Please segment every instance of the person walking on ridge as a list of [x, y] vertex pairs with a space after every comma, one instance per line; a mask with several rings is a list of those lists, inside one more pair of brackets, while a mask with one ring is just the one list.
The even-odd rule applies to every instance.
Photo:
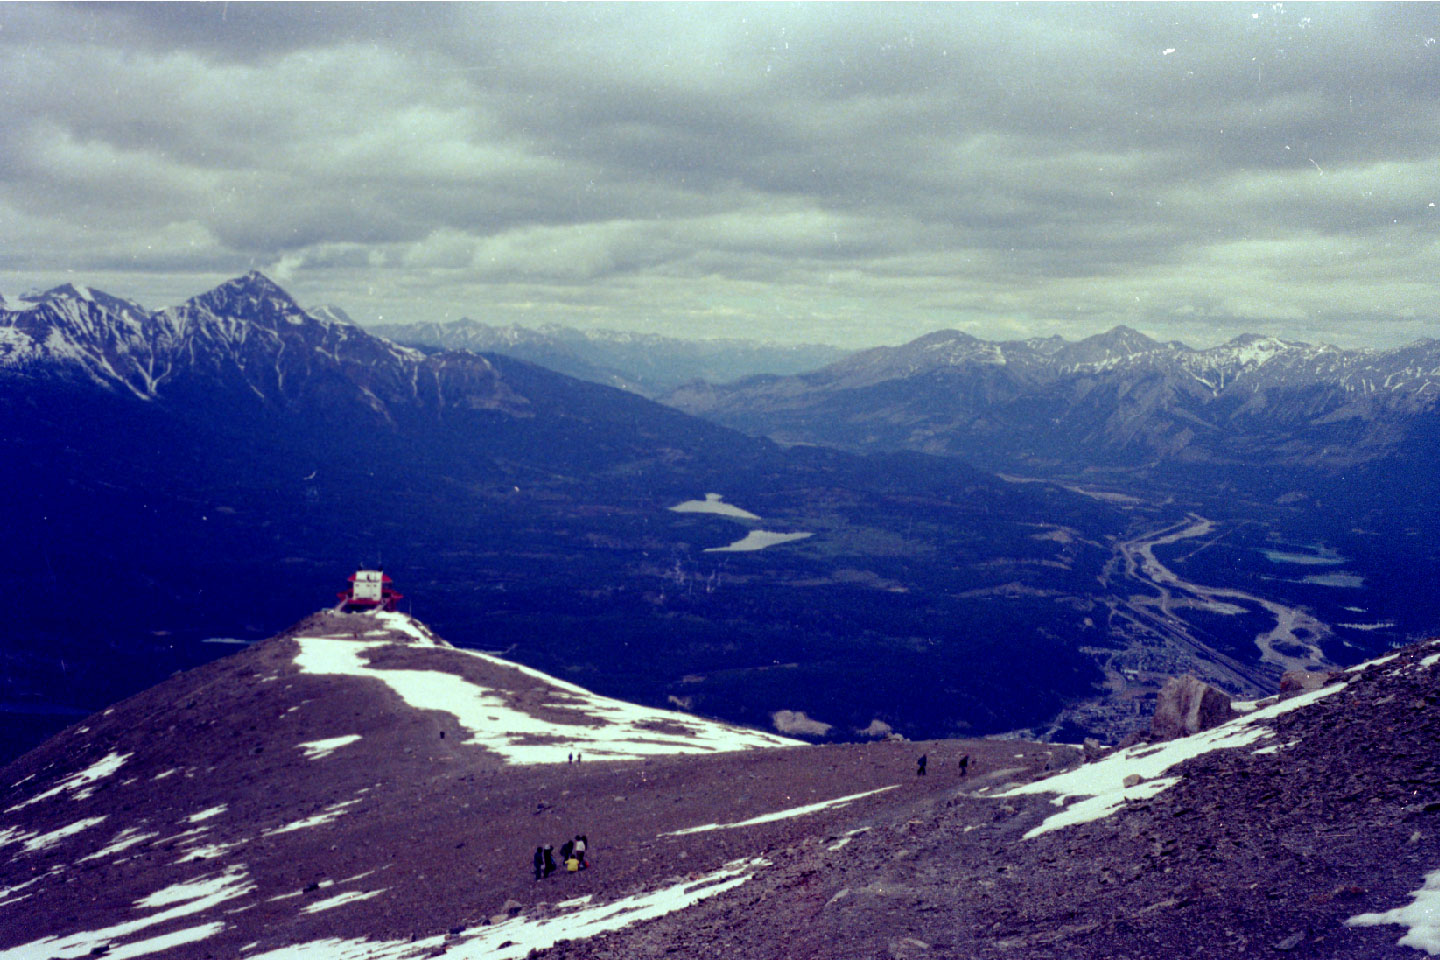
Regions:
[[922, 754], [917, 761], [917, 765], [916, 776], [923, 776], [927, 774], [927, 770], [926, 769], [928, 757], [926, 754]]

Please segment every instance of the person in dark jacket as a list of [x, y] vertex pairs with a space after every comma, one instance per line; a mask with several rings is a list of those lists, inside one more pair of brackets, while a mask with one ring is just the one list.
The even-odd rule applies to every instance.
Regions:
[[968, 772], [969, 759], [970, 759], [968, 754], [963, 754], [958, 763], [959, 771], [961, 776], [966, 776]]
[[926, 775], [927, 771], [926, 769], [928, 757], [926, 754], [922, 754], [917, 761], [917, 765], [916, 776], [922, 776]]
[[564, 863], [572, 857], [575, 847], [575, 842], [568, 840], [560, 846], [560, 862]]
[[547, 878], [558, 868], [553, 856], [553, 845], [547, 844], [542, 848], [543, 860], [543, 877]]
[[542, 879], [545, 858], [543, 847], [537, 846], [534, 853], [533, 860], [534, 871], [536, 880]]

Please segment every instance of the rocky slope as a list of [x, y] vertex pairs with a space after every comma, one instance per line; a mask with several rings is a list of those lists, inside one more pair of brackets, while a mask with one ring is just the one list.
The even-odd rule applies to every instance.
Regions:
[[[1123, 750], [1081, 767], [1073, 749], [1003, 740], [810, 747], [693, 718], [609, 702], [495, 658], [450, 648], [409, 617], [323, 614], [278, 637], [171, 680], [89, 719], [0, 771], [0, 957], [523, 957], [537, 947], [550, 957], [1129, 957], [1214, 956], [1409, 957], [1440, 944], [1404, 912], [1440, 861], [1440, 758], [1437, 754], [1440, 644], [1417, 645], [1189, 738]], [[592, 842], [587, 871], [534, 880], [529, 853], [580, 832]], [[919, 753], [929, 755], [927, 775], [914, 775]]]

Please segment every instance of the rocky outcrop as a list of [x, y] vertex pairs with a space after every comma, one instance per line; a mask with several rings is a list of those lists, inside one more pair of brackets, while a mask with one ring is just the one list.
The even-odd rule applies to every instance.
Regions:
[[1313, 691], [1329, 683], [1333, 680], [1343, 675], [1343, 671], [1335, 670], [1311, 670], [1298, 669], [1287, 671], [1282, 675], [1279, 687], [1279, 692], [1284, 695]]
[[1235, 716], [1229, 696], [1189, 674], [1169, 680], [1159, 693], [1155, 712], [1150, 729], [1150, 740], [1161, 741], [1190, 735], [1217, 726]]

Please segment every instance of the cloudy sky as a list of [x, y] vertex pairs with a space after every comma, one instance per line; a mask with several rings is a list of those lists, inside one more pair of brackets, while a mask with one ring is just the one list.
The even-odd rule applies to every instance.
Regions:
[[0, 12], [0, 293], [81, 281], [160, 308], [256, 267], [268, 272], [306, 305], [336, 303], [361, 322], [457, 319], [644, 330], [686, 337], [750, 337], [856, 346], [900, 342], [941, 327], [991, 338], [1098, 332], [1120, 323], [1203, 347], [1247, 330], [1343, 345], [1390, 345], [1440, 333], [1440, 6], [1429, 4], [937, 4], [675, 5], [5, 4]]

